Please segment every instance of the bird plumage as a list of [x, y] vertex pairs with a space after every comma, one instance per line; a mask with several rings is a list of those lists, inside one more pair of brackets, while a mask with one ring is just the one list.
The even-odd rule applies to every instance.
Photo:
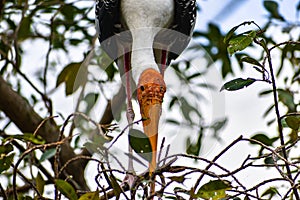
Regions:
[[[143, 124], [144, 132], [148, 137], [150, 141], [152, 149], [152, 159], [149, 165], [149, 173], [150, 175], [155, 171], [156, 165], [157, 137], [158, 133], [158, 126], [164, 94], [166, 90], [166, 86], [164, 82], [164, 73], [165, 67], [169, 65], [171, 61], [179, 56], [189, 43], [195, 23], [196, 13], [196, 0], [98, 0], [96, 4], [96, 26], [100, 42], [102, 47], [112, 59], [116, 61], [121, 72], [125, 74], [126, 80], [127, 108], [127, 119], [129, 124], [133, 123], [134, 113], [132, 109], [131, 98], [132, 94], [131, 87], [131, 74], [137, 86], [137, 97], [140, 107], [141, 116], [143, 117]], [[150, 183], [150, 191], [153, 195], [155, 191], [155, 182]], [[132, 165], [129, 160], [129, 167], [132, 171]]]
[[[95, 11], [96, 15], [96, 26], [100, 42], [102, 47], [108, 54], [112, 59], [116, 60], [120, 55], [120, 49], [119, 51], [120, 44], [126, 46], [128, 42], [130, 44], [132, 40], [130, 33], [125, 33], [119, 37], [121, 32], [127, 31], [126, 23], [122, 22], [121, 10], [121, 0], [96, 0], [96, 7]], [[162, 31], [158, 33], [155, 37], [154, 42], [161, 44], [167, 49], [168, 53], [167, 60], [167, 66], [173, 60], [177, 58], [180, 53], [185, 49], [189, 42], [192, 34], [195, 23], [196, 15], [196, 0], [174, 0], [174, 16], [173, 20], [167, 28], [169, 30]]]
[[164, 28], [168, 28], [172, 22], [174, 17], [174, 0], [150, 0], [122, 0], [121, 3], [121, 19], [126, 27], [130, 32], [132, 36], [132, 44], [130, 49], [131, 53], [131, 68], [132, 76], [136, 83], [138, 82], [140, 76], [145, 69], [150, 68], [160, 71], [159, 66], [156, 62], [154, 54], [154, 44], [155, 38], [160, 31]]

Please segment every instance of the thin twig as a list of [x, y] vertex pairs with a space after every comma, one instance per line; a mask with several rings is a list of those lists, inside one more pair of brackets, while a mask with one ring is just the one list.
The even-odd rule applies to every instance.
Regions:
[[[272, 81], [272, 85], [273, 95], [275, 110], [277, 121], [278, 129], [279, 133], [280, 141], [282, 148], [283, 157], [287, 160], [288, 160], [287, 152], [286, 152], [284, 136], [283, 132], [283, 128], [282, 126], [280, 113], [279, 109], [278, 98], [277, 90], [276, 81], [273, 69], [272, 59], [271, 55], [270, 50], [265, 49], [266, 51], [269, 68]], [[290, 180], [294, 180], [293, 179], [291, 172], [290, 167], [288, 163], [286, 163], [287, 176], [288, 176]], [[299, 200], [300, 198], [298, 191], [296, 188], [293, 188], [293, 192], [295, 196], [296, 199]], [[293, 187], [293, 183], [291, 183], [292, 188]], [[264, 47], [263, 44], [262, 47]]]
[[18, 199], [16, 187], [16, 175], [18, 171], [18, 167], [23, 159], [29, 154], [34, 151], [38, 149], [42, 149], [51, 148], [51, 147], [63, 144], [65, 142], [66, 138], [64, 140], [56, 142], [45, 144], [33, 146], [32, 148], [28, 149], [20, 156], [15, 165], [13, 169], [13, 181], [14, 197], [16, 199]]
[[126, 130], [132, 126], [132, 125], [137, 124], [142, 121], [144, 120], [142, 119], [135, 121], [131, 123], [126, 126], [125, 127], [116, 138], [107, 149], [108, 150], [112, 147], [119, 138], [123, 135]]
[[[212, 163], [209, 163], [205, 169], [206, 170], [207, 170], [212, 166], [213, 166], [216, 161], [224, 154], [233, 146], [241, 140], [243, 139], [243, 136], [240, 136], [232, 142], [224, 149], [216, 156], [214, 158], [211, 162]], [[194, 189], [196, 189], [199, 185], [200, 182], [203, 178], [205, 174], [201, 174], [199, 178], [197, 180], [194, 186]]]
[[6, 193], [3, 187], [2, 186], [1, 182], [0, 184], [0, 188], [2, 195], [1, 195], [3, 198], [3, 200], [7, 200], [8, 198]]
[[274, 49], [280, 46], [284, 45], [295, 44], [296, 46], [296, 44], [300, 45], [300, 42], [298, 41], [286, 41], [284, 42], [283, 42], [276, 44], [267, 50], [271, 51], [270, 52]]

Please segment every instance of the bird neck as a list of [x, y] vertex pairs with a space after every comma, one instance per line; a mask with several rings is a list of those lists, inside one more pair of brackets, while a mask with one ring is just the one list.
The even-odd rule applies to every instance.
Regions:
[[121, 17], [125, 27], [129, 29], [132, 35], [132, 53], [131, 57], [132, 71], [133, 77], [136, 83], [137, 83], [140, 76], [143, 71], [149, 68], [152, 68], [158, 71], [160, 71], [155, 61], [153, 50], [153, 45], [154, 39], [156, 35], [162, 28], [166, 28], [172, 23], [174, 15], [174, 0], [121, 0]]
[[149, 68], [156, 69], [154, 70], [159, 71], [158, 65], [156, 64], [153, 49], [153, 44], [154, 38], [157, 33], [160, 30], [157, 28], [141, 28], [132, 30], [131, 31], [133, 39], [132, 46], [132, 52], [131, 56], [132, 72], [133, 77], [136, 83], [138, 83], [138, 80], [143, 71], [144, 71]]

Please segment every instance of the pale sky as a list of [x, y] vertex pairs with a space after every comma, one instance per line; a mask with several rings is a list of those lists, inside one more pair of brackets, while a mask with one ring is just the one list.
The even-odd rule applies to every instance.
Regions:
[[[216, 108], [220, 110], [213, 114], [208, 114], [209, 117], [222, 117], [227, 116], [229, 120], [227, 126], [222, 132], [221, 137], [224, 143], [218, 144], [209, 140], [204, 145], [204, 150], [200, 156], [211, 158], [222, 150], [228, 144], [241, 135], [246, 137], [250, 137], [256, 133], [262, 131], [270, 133], [271, 138], [277, 134], [275, 126], [270, 127], [266, 126], [266, 120], [262, 116], [265, 111], [272, 103], [272, 96], [261, 98], [257, 94], [267, 88], [271, 89], [269, 84], [263, 83], [255, 83], [248, 88], [235, 92], [217, 92], [206, 95], [221, 100], [216, 104], [225, 106], [221, 108], [215, 107], [209, 107], [210, 111]], [[256, 21], [259, 25], [263, 26], [266, 21], [265, 17], [267, 13], [263, 8], [262, 1], [242, 0], [240, 6], [232, 13], [228, 12], [224, 7], [228, 1], [219, 1], [208, 0], [204, 1], [198, 1], [201, 9], [197, 19], [196, 29], [204, 30], [208, 21], [212, 20], [217, 24], [221, 25], [224, 31], [227, 31], [234, 26], [245, 21]], [[222, 157], [218, 163], [230, 169], [234, 169], [238, 167], [247, 155], [251, 153], [256, 156], [258, 149], [245, 143], [235, 147], [223, 157]], [[28, 57], [23, 59], [24, 64], [29, 73], [34, 73], [36, 68], [45, 65], [40, 61], [44, 59], [42, 52], [47, 52], [47, 46], [39, 43], [28, 43], [25, 47], [28, 52]], [[72, 113], [75, 107], [73, 98], [69, 97], [65, 99], [60, 97], [60, 93], [65, 89], [62, 87], [54, 93], [54, 107], [57, 112]], [[258, 172], [260, 175], [253, 176], [254, 171], [239, 174], [242, 181], [250, 185], [270, 176], [274, 172], [268, 170]], [[296, 21], [296, 14], [294, 10], [296, 1], [291, 0], [280, 1], [282, 12], [285, 18], [291, 21]], [[205, 82], [214, 84], [221, 87], [224, 82], [221, 78], [219, 72], [218, 63], [216, 63], [207, 76], [203, 78]], [[251, 67], [245, 68], [245, 72], [241, 72], [237, 66], [233, 66], [235, 75], [227, 77], [227, 80], [239, 77], [247, 78], [253, 76], [259, 76]], [[63, 64], [68, 58], [59, 58]], [[222, 11], [228, 15], [223, 19]], [[93, 185], [94, 178], [92, 178], [90, 184]], [[55, 79], [50, 83], [55, 85]], [[32, 48], [32, 46], [39, 46], [39, 48]], [[178, 142], [185, 143], [185, 139]], [[193, 160], [189, 163], [194, 165]], [[278, 40], [282, 40], [279, 35]], [[172, 70], [168, 69], [170, 74]]]

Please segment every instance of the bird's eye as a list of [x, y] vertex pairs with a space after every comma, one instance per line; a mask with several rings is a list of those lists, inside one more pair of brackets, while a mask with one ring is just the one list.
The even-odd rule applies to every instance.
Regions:
[[144, 86], [140, 86], [141, 91], [144, 91], [145, 90]]

